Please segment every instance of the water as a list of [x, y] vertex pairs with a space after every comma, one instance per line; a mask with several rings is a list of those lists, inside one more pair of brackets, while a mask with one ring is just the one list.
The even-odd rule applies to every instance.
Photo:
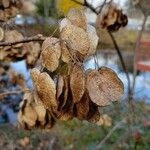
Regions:
[[[136, 78], [136, 82], [134, 95], [135, 99], [142, 100], [147, 101], [145, 102], [150, 102], [150, 72], [140, 73]], [[122, 81], [124, 84], [125, 90], [124, 99], [127, 95], [127, 90], [128, 84], [127, 79], [125, 73], [121, 71], [121, 69], [117, 64], [118, 59], [117, 55], [110, 55], [106, 58], [104, 54], [98, 54], [98, 65], [99, 67], [104, 66], [106, 66], [112, 69], [117, 73], [119, 77]], [[25, 78], [28, 82], [27, 83], [28, 86], [31, 87], [32, 83], [30, 79], [29, 71], [26, 68], [26, 66], [25, 61], [19, 61], [21, 62], [13, 63], [11, 65], [18, 73], [22, 73], [25, 77]], [[85, 61], [85, 69], [93, 69], [95, 68], [95, 64], [94, 57], [90, 57], [89, 59]], [[131, 83], [132, 85], [133, 80], [133, 76], [130, 72], [129, 75]]]

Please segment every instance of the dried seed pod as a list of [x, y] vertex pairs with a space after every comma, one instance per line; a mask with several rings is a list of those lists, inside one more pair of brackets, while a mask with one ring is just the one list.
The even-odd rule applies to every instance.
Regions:
[[98, 35], [97, 35], [95, 27], [93, 27], [93, 26], [88, 24], [87, 27], [87, 32], [90, 40], [90, 44], [89, 55], [91, 55], [95, 53], [96, 51], [99, 39]]
[[4, 8], [5, 8], [9, 7], [10, 3], [10, 0], [2, 0], [2, 4]]
[[[17, 31], [16, 30], [12, 30], [10, 31], [6, 31], [5, 33], [5, 37], [4, 38], [5, 42], [13, 42], [18, 41], [23, 39], [23, 35]], [[16, 48], [17, 48], [22, 46], [23, 44], [24, 43], [20, 43], [12, 46]]]
[[48, 38], [45, 38], [47, 39], [43, 42], [42, 47], [42, 51], [41, 55], [42, 61], [42, 65], [50, 71], [52, 72], [56, 70], [59, 65], [59, 59], [61, 55], [61, 50], [60, 43], [59, 39], [55, 38], [51, 38], [52, 37]]
[[63, 18], [59, 24], [59, 27], [60, 33], [64, 27], [68, 25], [71, 25], [71, 23], [69, 19], [65, 18], [64, 19]]
[[37, 68], [33, 68], [30, 72], [30, 74], [34, 87], [36, 86], [38, 80], [39, 74], [40, 76], [40, 72]]
[[100, 106], [104, 106], [108, 105], [113, 101], [118, 101], [121, 97], [122, 96], [124, 91], [122, 82], [121, 81], [117, 76], [115, 72], [114, 73], [111, 69], [104, 67], [103, 67], [98, 70], [93, 70], [87, 71], [86, 78], [86, 87], [89, 93], [89, 95], [92, 101], [98, 105]]
[[72, 24], [73, 25], [74, 25], [83, 29], [86, 30], [87, 25], [86, 18], [86, 17], [82, 10], [78, 10], [78, 9], [73, 8], [71, 9], [70, 9], [67, 15], [67, 17], [70, 21]]
[[33, 95], [31, 91], [27, 91], [24, 96], [23, 99], [23, 100], [20, 105], [20, 112], [18, 114], [18, 121], [21, 126], [25, 128], [30, 129], [34, 127], [36, 123], [37, 118], [37, 114], [33, 106], [32, 105], [33, 99]]
[[36, 89], [37, 95], [38, 95], [40, 99], [43, 103], [46, 109], [50, 109], [52, 107], [57, 107], [56, 94], [56, 86], [52, 78], [45, 72], [41, 73], [40, 74], [37, 81], [36, 85]]
[[116, 4], [112, 2], [111, 2], [107, 4], [103, 7], [103, 8], [101, 13], [98, 16], [96, 22], [97, 27], [104, 28], [105, 28], [109, 31], [116, 31], [121, 27], [125, 27], [127, 25], [128, 21], [127, 16], [122, 13], [122, 10], [118, 9]]
[[70, 105], [66, 111], [62, 110], [61, 112], [60, 110], [60, 114], [58, 119], [63, 121], [67, 121], [73, 119], [74, 115], [74, 109], [73, 111], [74, 105], [73, 103], [71, 104]]
[[23, 48], [22, 49], [24, 50], [21, 50], [27, 52], [25, 53], [26, 55], [26, 62], [27, 66], [30, 66], [28, 67], [33, 66], [34, 66], [35, 63], [39, 56], [41, 47], [40, 48], [40, 44], [36, 42], [28, 42], [30, 43], [25, 43], [23, 44]]
[[98, 125], [101, 125], [109, 127], [112, 126], [112, 118], [106, 114], [102, 114], [104, 115], [101, 115], [99, 121], [95, 123]]
[[33, 106], [37, 114], [37, 121], [41, 122], [40, 123], [40, 125], [44, 125], [45, 123], [46, 109], [45, 109], [43, 104], [39, 98], [37, 99], [38, 96], [35, 92], [34, 98], [38, 100], [35, 100], [34, 104], [33, 102]]
[[36, 123], [37, 117], [38, 117], [36, 112], [34, 108], [30, 105], [28, 107], [27, 105], [24, 109], [22, 116], [24, 121], [27, 125], [28, 128], [30, 129], [34, 127]]
[[56, 96], [57, 100], [58, 100], [63, 91], [64, 83], [64, 81], [63, 76], [59, 75], [58, 78], [57, 85], [56, 90], [57, 88], [56, 92]]
[[55, 50], [57, 54], [57, 55], [59, 59], [61, 55], [61, 51], [60, 40], [58, 38], [50, 37], [46, 38], [45, 40], [42, 44], [42, 51], [46, 50], [45, 49], [49, 47]]
[[78, 119], [83, 120], [81, 119], [86, 119], [89, 111], [90, 110], [89, 106], [90, 100], [89, 96], [87, 92], [85, 92], [81, 100], [79, 100], [81, 101], [75, 104], [76, 106], [76, 112], [77, 114], [76, 115]]
[[92, 123], [96, 123], [100, 118], [100, 113], [98, 109], [98, 106], [91, 101], [89, 103], [89, 112], [88, 112], [86, 120]]
[[63, 76], [63, 80], [64, 84], [62, 93], [61, 94], [59, 97], [58, 102], [59, 102], [58, 111], [62, 110], [64, 107], [66, 105], [69, 93], [69, 77], [67, 76]]
[[0, 41], [2, 41], [4, 37], [4, 31], [0, 26]]
[[70, 76], [70, 86], [73, 99], [74, 103], [78, 103], [81, 99], [85, 91], [85, 79], [84, 72], [82, 67], [76, 64], [75, 63], [72, 67], [72, 70]]
[[67, 47], [64, 41], [62, 41], [61, 44], [61, 48], [62, 54], [61, 58], [63, 62], [68, 63], [72, 60], [71, 57], [71, 55], [68, 48]]
[[65, 27], [64, 27], [61, 33], [61, 39], [65, 41], [70, 49], [71, 51], [72, 49], [71, 53], [75, 53], [76, 54], [77, 52], [84, 56], [86, 56], [89, 52], [90, 45], [90, 41], [88, 35], [85, 30], [84, 30], [81, 28], [77, 27], [73, 25], [69, 25]]

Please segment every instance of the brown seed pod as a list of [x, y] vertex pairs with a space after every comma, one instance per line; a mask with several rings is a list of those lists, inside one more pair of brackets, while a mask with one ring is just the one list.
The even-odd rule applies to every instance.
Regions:
[[56, 70], [59, 65], [59, 59], [61, 55], [61, 50], [60, 43], [59, 39], [55, 38], [51, 38], [51, 37], [49, 38], [45, 38], [47, 39], [43, 42], [42, 47], [42, 51], [41, 55], [42, 61], [42, 65], [48, 69], [48, 70], [52, 72]]
[[85, 92], [81, 100], [79, 100], [81, 101], [75, 104], [76, 106], [76, 112], [77, 114], [76, 115], [78, 119], [83, 120], [81, 119], [86, 119], [89, 111], [90, 110], [89, 106], [90, 100], [89, 96], [87, 92]]
[[68, 63], [72, 60], [71, 57], [71, 55], [68, 48], [67, 47], [64, 41], [62, 41], [61, 44], [61, 48], [62, 54], [61, 58], [63, 62]]
[[60, 113], [60, 114], [58, 118], [59, 120], [66, 121], [73, 119], [74, 115], [74, 103], [71, 103], [69, 107], [65, 110], [61, 110]]
[[27, 125], [28, 128], [30, 129], [34, 127], [36, 123], [37, 117], [38, 117], [36, 112], [34, 108], [30, 105], [28, 107], [27, 105], [24, 109], [22, 116], [24, 121]]
[[99, 121], [95, 123], [98, 125], [101, 125], [109, 127], [112, 126], [112, 119], [109, 115], [105, 114], [103, 114], [102, 116], [101, 114]]
[[78, 103], [81, 99], [85, 91], [85, 77], [84, 72], [82, 67], [76, 64], [73, 64], [72, 69], [70, 76], [70, 86], [73, 99], [74, 103]]
[[0, 26], [0, 40], [1, 42], [4, 38], [4, 31]]
[[58, 111], [59, 111], [63, 109], [67, 102], [68, 96], [70, 94], [69, 91], [69, 87], [70, 89], [69, 84], [69, 77], [67, 76], [63, 76], [63, 81], [64, 83], [63, 90], [60, 96], [59, 95], [58, 104], [59, 102]]
[[64, 27], [68, 25], [71, 25], [71, 23], [69, 19], [65, 18], [64, 19], [63, 18], [59, 24], [59, 27], [60, 33]]
[[70, 9], [67, 15], [67, 17], [70, 21], [72, 24], [73, 25], [74, 25], [83, 29], [86, 30], [87, 25], [86, 18], [86, 17], [82, 10], [78, 10], [78, 9], [73, 8], [71, 9]]
[[96, 52], [99, 39], [98, 34], [97, 36], [96, 29], [91, 25], [87, 25], [87, 31], [90, 41], [90, 46], [89, 53], [87, 54], [91, 55], [95, 53]]
[[63, 40], [68, 44], [66, 45], [70, 48], [71, 52], [71, 55], [73, 52], [73, 54], [75, 53], [76, 55], [77, 52], [84, 56], [86, 56], [89, 52], [90, 45], [90, 41], [88, 35], [85, 30], [84, 30], [81, 28], [77, 27], [73, 25], [69, 25], [65, 27], [64, 27], [61, 33], [61, 39]]
[[56, 92], [56, 86], [52, 78], [45, 72], [41, 73], [40, 74], [37, 81], [36, 85], [36, 89], [37, 95], [38, 95], [40, 99], [43, 103], [46, 109], [50, 109], [52, 107], [57, 107]]
[[4, 8], [5, 8], [9, 7], [10, 3], [10, 0], [2, 0], [2, 4]]
[[124, 91], [122, 82], [121, 81], [117, 76], [115, 72], [108, 68], [104, 67], [103, 67], [98, 70], [93, 70], [87, 71], [86, 78], [86, 87], [89, 93], [89, 95], [92, 101], [98, 105], [100, 106], [104, 106], [108, 105], [113, 101], [118, 101], [121, 97], [122, 96]]
[[[9, 30], [11, 31], [6, 31], [5, 33], [5, 37], [4, 38], [5, 42], [13, 42], [18, 41], [23, 39], [23, 35], [17, 31], [15, 30]], [[17, 48], [22, 46], [23, 44], [24, 43], [21, 43], [11, 46]]]
[[30, 72], [30, 74], [34, 87], [36, 86], [38, 80], [39, 74], [40, 76], [40, 72], [37, 68], [33, 68]]
[[50, 47], [55, 50], [58, 56], [59, 59], [61, 55], [61, 51], [60, 40], [57, 38], [51, 37], [47, 37], [49, 38], [46, 38], [44, 42], [42, 44], [42, 50], [43, 52], [46, 48]]
[[43, 126], [45, 123], [46, 109], [45, 109], [43, 104], [41, 100], [39, 99], [37, 94], [35, 92], [34, 96], [35, 102], [34, 101], [33, 106], [37, 114], [37, 121], [38, 121], [41, 123], [39, 124]]
[[33, 99], [33, 95], [31, 91], [27, 91], [24, 96], [23, 99], [23, 100], [20, 105], [20, 110], [18, 114], [18, 121], [21, 126], [25, 128], [30, 129], [34, 127], [36, 123], [37, 118], [37, 114], [33, 106], [32, 107]]
[[63, 91], [64, 83], [64, 81], [63, 76], [59, 75], [58, 78], [57, 85], [56, 90], [57, 88], [56, 92], [56, 96], [57, 100], [58, 100]]
[[100, 113], [98, 109], [98, 106], [91, 101], [89, 103], [89, 112], [88, 112], [86, 120], [92, 123], [96, 123], [100, 118]]
[[103, 8], [101, 13], [98, 16], [96, 22], [96, 26], [100, 28], [106, 28], [107, 30], [112, 32], [113, 31], [117, 31], [120, 27], [124, 27], [126, 26], [128, 21], [127, 16], [122, 13], [122, 10], [118, 9], [116, 4], [112, 2], [111, 2], [107, 4], [103, 7]]

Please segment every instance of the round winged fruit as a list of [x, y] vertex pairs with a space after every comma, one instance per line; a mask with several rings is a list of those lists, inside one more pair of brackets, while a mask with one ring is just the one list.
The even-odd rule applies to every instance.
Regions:
[[87, 71], [86, 76], [86, 87], [89, 93], [91, 100], [99, 106], [104, 106], [108, 105], [113, 101], [118, 101], [122, 96], [124, 91], [123, 84], [119, 78], [117, 76], [115, 72], [108, 68], [104, 67], [103, 67], [98, 70], [91, 70]]
[[82, 10], [80, 10], [72, 8], [72, 10], [71, 8], [67, 15], [67, 17], [70, 21], [72, 24], [73, 25], [74, 25], [86, 30], [87, 25], [86, 18], [86, 17]]
[[91, 25], [87, 25], [87, 32], [90, 40], [90, 44], [89, 55], [91, 55], [95, 53], [96, 51], [99, 39], [99, 38], [96, 31], [95, 27], [94, 27]]
[[62, 29], [68, 25], [71, 25], [71, 23], [69, 19], [65, 18], [61, 20], [59, 24], [59, 29], [61, 33]]
[[0, 41], [2, 41], [4, 37], [4, 31], [0, 26]]
[[81, 101], [75, 104], [76, 106], [76, 111], [77, 115], [76, 113], [78, 119], [82, 119], [80, 120], [85, 119], [86, 119], [87, 116], [90, 109], [89, 107], [91, 106], [89, 106], [90, 100], [89, 96], [87, 92], [85, 92], [81, 100], [79, 100]]
[[84, 29], [77, 27], [73, 25], [69, 25], [65, 27], [64, 27], [61, 33], [61, 39], [66, 42], [70, 50], [71, 55], [72, 54], [76, 54], [78, 53], [82, 56], [86, 56], [89, 52], [90, 45], [90, 41], [88, 35]]
[[61, 51], [60, 42], [57, 38], [48, 38], [43, 42], [41, 55], [42, 59], [42, 63], [43, 67], [47, 68], [48, 70], [52, 72], [56, 70], [59, 65], [59, 59], [61, 55]]
[[[11, 31], [6, 31], [5, 33], [5, 37], [4, 38], [5, 42], [13, 42], [18, 41], [23, 39], [23, 35], [17, 31], [15, 30], [9, 30]], [[13, 47], [17, 48], [15, 47], [21, 47], [23, 44], [24, 43], [20, 43], [15, 45]]]
[[39, 98], [43, 103], [46, 109], [50, 109], [52, 107], [57, 107], [56, 92], [56, 86], [53, 80], [46, 72], [40, 73], [38, 69], [34, 68], [35, 69], [32, 69], [31, 73], [31, 77], [33, 82], [34, 88], [35, 86], [35, 91], [36, 91]]
[[82, 67], [83, 66], [76, 65], [78, 64], [73, 64], [72, 69], [70, 76], [70, 86], [73, 99], [74, 103], [76, 103], [80, 101], [85, 91], [85, 76], [84, 71]]

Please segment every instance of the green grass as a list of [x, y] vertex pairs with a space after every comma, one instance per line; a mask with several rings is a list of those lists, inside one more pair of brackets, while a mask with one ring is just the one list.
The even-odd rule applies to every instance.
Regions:
[[[89, 123], [86, 121], [80, 121], [76, 119], [66, 122], [62, 121], [58, 121], [56, 125], [51, 130], [47, 132], [39, 130], [28, 131], [20, 129], [16, 129], [16, 128], [10, 125], [6, 124], [0, 126], [0, 140], [5, 137], [5, 143], [13, 143], [17, 148], [19, 139], [26, 137], [30, 138], [30, 144], [25, 148], [30, 149], [31, 144], [33, 149], [39, 148], [40, 143], [45, 143], [45, 141], [49, 141], [44, 144], [45, 148], [50, 144], [51, 139], [55, 137], [58, 141], [54, 144], [59, 146], [59, 149], [66, 150], [94, 150], [99, 142], [105, 137], [115, 124], [116, 124], [125, 117], [132, 115], [124, 103], [121, 104], [115, 104], [110, 106], [106, 108], [101, 108], [100, 111], [102, 113], [107, 113], [112, 117], [113, 121], [112, 127], [99, 126], [94, 124]], [[144, 126], [142, 119], [144, 118], [150, 121], [149, 112], [150, 114], [150, 106], [146, 105], [143, 102], [134, 104], [135, 106], [134, 121], [131, 126], [133, 133], [140, 132], [140, 140], [137, 142], [134, 136], [129, 132], [128, 123], [124, 124], [114, 132], [102, 147], [102, 150], [114, 149], [115, 150], [130, 150], [134, 149], [139, 150], [149, 150], [150, 144], [150, 125]], [[5, 149], [6, 144], [2, 145]]]

